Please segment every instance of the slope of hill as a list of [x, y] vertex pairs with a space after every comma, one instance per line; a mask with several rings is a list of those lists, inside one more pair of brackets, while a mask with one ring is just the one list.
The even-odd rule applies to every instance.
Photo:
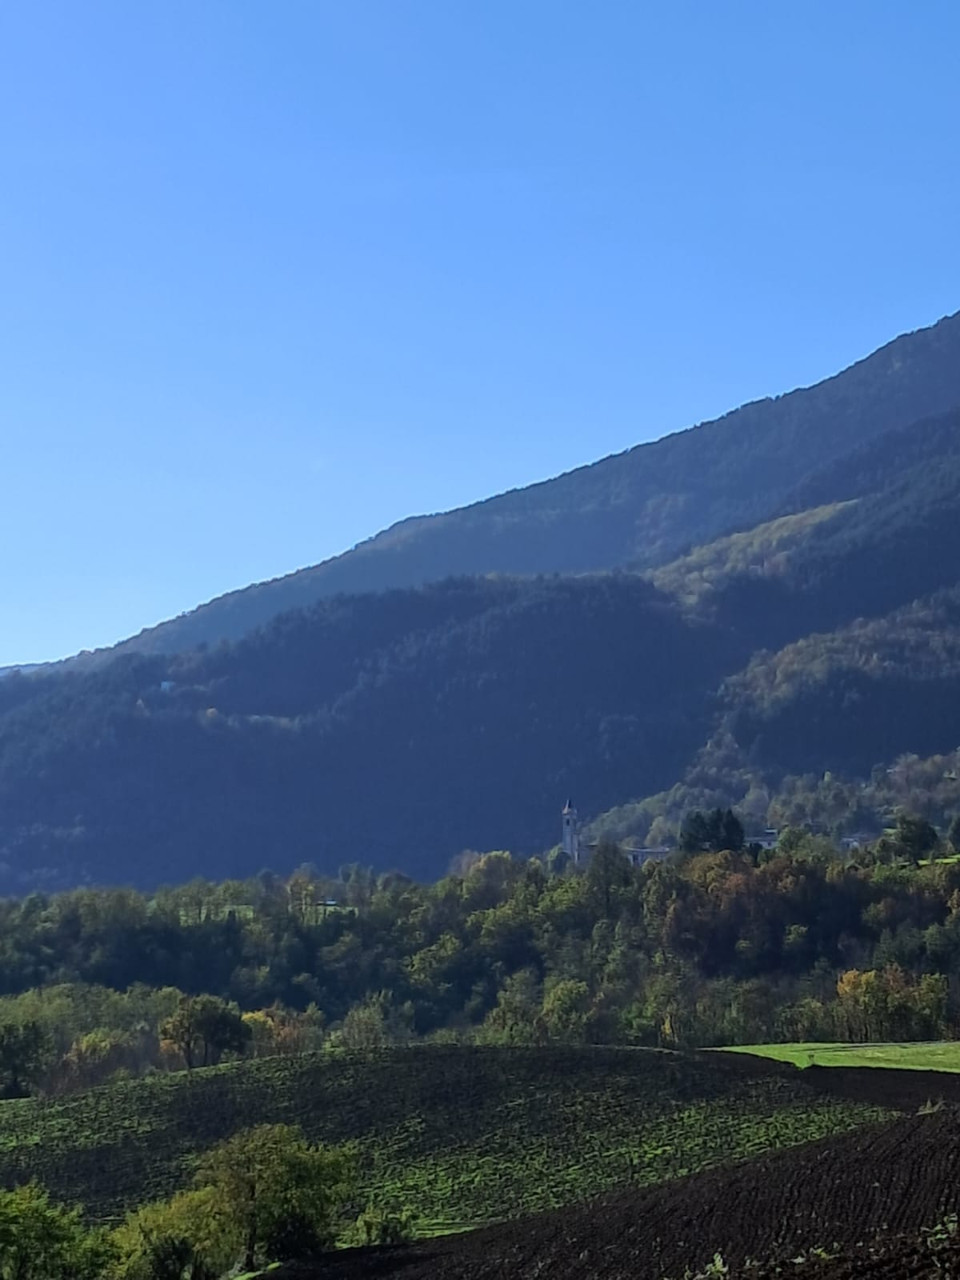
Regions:
[[687, 809], [734, 805], [754, 831], [767, 826], [814, 825], [825, 831], [880, 833], [900, 808], [920, 814], [945, 830], [960, 807], [960, 587], [915, 602], [880, 618], [858, 620], [833, 632], [811, 634], [774, 651], [759, 651], [742, 671], [728, 678], [719, 691], [713, 730], [687, 770], [668, 791], [623, 804], [598, 817], [589, 830], [590, 836], [658, 840], [677, 829]]
[[[151, 885], [201, 872], [219, 878], [315, 861], [327, 871], [353, 860], [433, 878], [464, 848], [539, 852], [556, 840], [556, 812], [568, 794], [588, 816], [675, 788], [662, 817], [696, 796], [747, 806], [755, 818], [786, 776], [825, 769], [859, 778], [909, 752], [930, 756], [955, 749], [960, 705], [960, 618], [953, 593], [960, 585], [960, 408], [899, 427], [896, 413], [960, 392], [959, 316], [896, 343], [828, 384], [741, 411], [720, 422], [460, 514], [437, 545], [484, 550], [490, 528], [510, 529], [518, 556], [534, 544], [524, 531], [532, 520], [545, 558], [583, 568], [609, 555], [613, 525], [620, 529], [617, 555], [637, 566], [664, 558], [680, 537], [674, 499], [683, 489], [684, 528], [705, 531], [753, 508], [772, 518], [704, 543], [659, 568], [567, 577], [454, 579], [414, 589], [335, 597], [281, 616], [242, 640], [178, 655], [119, 652], [86, 666], [68, 664], [0, 679], [0, 890], [107, 880]], [[664, 524], [657, 534], [645, 494], [659, 484]], [[252, 617], [240, 609], [235, 630], [243, 631]]]
[[690, 1172], [878, 1122], [893, 1113], [870, 1103], [836, 1098], [809, 1086], [801, 1073], [781, 1066], [724, 1055], [602, 1048], [492, 1049], [428, 1046], [362, 1055], [321, 1055], [245, 1062], [187, 1073], [165, 1074], [101, 1088], [60, 1101], [18, 1100], [0, 1106], [0, 1183], [10, 1183], [29, 1171], [61, 1198], [83, 1204], [98, 1218], [167, 1194], [190, 1183], [192, 1157], [249, 1123], [297, 1123], [313, 1141], [357, 1143], [365, 1187], [385, 1201], [413, 1207], [432, 1226], [485, 1222], [566, 1204], [628, 1182], [645, 1187]]
[[750, 529], [725, 536], [695, 548], [676, 560], [649, 573], [650, 580], [661, 590], [688, 605], [698, 605], [729, 589], [731, 584], [741, 578], [782, 578], [786, 576], [793, 559], [821, 523], [832, 521], [850, 506], [851, 502], [832, 502], [766, 521]]
[[354, 860], [426, 877], [438, 875], [464, 847], [537, 851], [553, 843], [564, 798], [573, 791], [593, 809], [607, 808], [644, 778], [657, 789], [672, 781], [701, 741], [713, 692], [722, 677], [742, 667], [750, 652], [732, 632], [689, 618], [640, 577], [614, 576], [536, 582], [451, 582], [416, 591], [336, 600], [290, 616], [235, 646], [176, 658], [130, 656], [95, 672], [7, 678], [0, 686], [0, 846], [5, 888], [108, 880], [148, 885], [185, 879], [199, 871], [219, 878], [314, 861], [329, 869]]
[[682, 602], [707, 606], [713, 617], [752, 622], [757, 647], [770, 647], [814, 631], [831, 630], [858, 617], [876, 617], [960, 580], [960, 542], [954, 534], [960, 515], [960, 409], [888, 434], [832, 465], [798, 488], [788, 504], [794, 512], [697, 548], [649, 575], [656, 585]]
[[[939, 1114], [913, 1117], [779, 1152], [729, 1168], [719, 1168], [643, 1190], [627, 1189], [583, 1204], [462, 1235], [391, 1250], [357, 1250], [337, 1255], [337, 1275], [344, 1280], [394, 1277], [399, 1280], [536, 1280], [548, 1274], [554, 1280], [662, 1280], [730, 1275], [770, 1280], [777, 1275], [843, 1280], [872, 1276], [900, 1280], [955, 1276], [958, 1257], [955, 1222], [960, 1196], [953, 1170], [960, 1148], [960, 1114], [952, 1107]], [[304, 1265], [277, 1270], [277, 1280], [317, 1280], [330, 1273], [324, 1265]], [[846, 1253], [860, 1265], [829, 1265], [830, 1257]], [[939, 1223], [941, 1249], [929, 1236]]]
[[879, 762], [892, 760], [906, 748], [924, 756], [955, 745], [960, 736], [960, 591], [953, 590], [916, 603], [879, 620], [860, 621], [829, 635], [812, 635], [771, 655], [758, 655], [744, 672], [724, 685], [725, 726], [750, 758], [772, 773], [799, 773], [838, 769], [865, 776]]
[[[960, 744], [960, 612], [957, 608], [960, 556], [960, 412], [953, 412], [886, 435], [827, 468], [798, 491], [798, 501], [824, 502], [699, 548], [649, 576], [693, 614], [738, 631], [756, 652], [744, 670], [726, 679], [718, 695], [712, 728], [695, 760], [669, 792], [622, 804], [596, 820], [590, 834], [658, 840], [676, 828], [686, 808], [736, 804], [753, 827], [796, 821], [849, 830], [880, 830], [896, 805], [919, 811], [937, 823], [948, 823], [959, 807], [953, 789], [893, 766], [904, 756], [929, 756], [931, 767]], [[908, 777], [909, 786], [878, 786], [877, 766], [883, 778]]]
[[[672, 802], [736, 802], [774, 793], [787, 775], [830, 770], [861, 779], [908, 751], [927, 756], [954, 750], [960, 718], [960, 538], [960, 412], [917, 426], [912, 439], [876, 442], [869, 465], [877, 490], [855, 497], [842, 477], [820, 492], [832, 501], [714, 542], [654, 573], [654, 584], [630, 572], [567, 578], [454, 580], [420, 589], [334, 599], [283, 617], [237, 644], [174, 657], [126, 655], [90, 672], [67, 668], [0, 680], [0, 888], [126, 880], [145, 886], [183, 878], [196, 869], [217, 878], [315, 861], [328, 871], [353, 860], [433, 878], [464, 848], [510, 847], [517, 853], [541, 851], [556, 839], [556, 811], [569, 793], [589, 815], [684, 784]], [[609, 829], [637, 835], [651, 825], [647, 807], [638, 827], [617, 819]]]
[[[647, 568], [667, 562], [688, 547], [775, 516], [785, 508], [801, 510], [792, 496], [797, 487], [857, 447], [887, 432], [960, 405], [960, 313], [927, 328], [901, 337], [845, 371], [810, 388], [748, 404], [718, 420], [632, 449], [548, 481], [443, 514], [408, 519], [336, 558], [276, 580], [233, 592], [128, 640], [122, 647], [140, 652], [171, 652], [244, 635], [283, 611], [304, 607], [330, 595], [416, 585], [453, 576], [483, 574], [582, 573], [632, 564]], [[834, 500], [823, 498], [802, 507]]]

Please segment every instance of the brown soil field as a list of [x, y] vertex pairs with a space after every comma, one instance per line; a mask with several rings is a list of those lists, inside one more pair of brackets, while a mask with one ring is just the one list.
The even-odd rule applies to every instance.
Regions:
[[960, 1107], [960, 1072], [887, 1068], [883, 1067], [829, 1067], [813, 1066], [802, 1068], [756, 1055], [719, 1053], [712, 1051], [693, 1051], [688, 1056], [702, 1063], [722, 1057], [727, 1065], [733, 1061], [741, 1071], [755, 1075], [774, 1074], [786, 1079], [798, 1081], [824, 1095], [844, 1098], [914, 1115], [928, 1104], [940, 1103]]
[[874, 1246], [849, 1251], [835, 1258], [804, 1260], [801, 1265], [795, 1261], [740, 1273], [744, 1280], [780, 1280], [789, 1273], [797, 1280], [960, 1280], [960, 1242], [933, 1245], [925, 1238], [894, 1237]]
[[[883, 1067], [825, 1067], [813, 1066], [799, 1070], [799, 1077], [804, 1083], [827, 1095], [837, 1096], [914, 1114], [923, 1106], [940, 1102], [960, 1107], [960, 1072], [946, 1072], [896, 1069]], [[798, 1070], [788, 1066], [789, 1072]]]
[[[948, 1105], [932, 1114], [916, 1115], [643, 1190], [626, 1191], [572, 1207], [468, 1233], [395, 1249], [347, 1251], [319, 1264], [273, 1272], [275, 1280], [393, 1280], [645, 1280], [678, 1279], [704, 1266], [718, 1252], [735, 1275], [747, 1260], [789, 1259], [815, 1247], [842, 1247], [844, 1257], [802, 1268], [787, 1264], [783, 1274], [813, 1275], [834, 1280], [874, 1275], [878, 1277], [942, 1275], [950, 1271], [929, 1271], [930, 1256], [909, 1243], [888, 1256], [871, 1255], [864, 1249], [880, 1232], [918, 1239], [921, 1230], [960, 1210], [960, 1107]], [[879, 1069], [849, 1070], [830, 1083], [846, 1093], [908, 1109], [956, 1090], [952, 1082], [907, 1080], [914, 1073]], [[773, 1276], [779, 1271], [769, 1264], [752, 1275]], [[834, 1078], [838, 1068], [821, 1073]]]

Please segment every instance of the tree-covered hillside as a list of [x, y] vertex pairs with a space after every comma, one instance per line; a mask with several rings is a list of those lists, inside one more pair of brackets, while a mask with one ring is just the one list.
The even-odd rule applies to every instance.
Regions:
[[881, 620], [856, 622], [830, 635], [815, 634], [772, 654], [760, 654], [723, 688], [724, 722], [748, 756], [770, 773], [798, 773], [838, 769], [865, 776], [874, 764], [891, 760], [907, 748], [925, 756], [960, 743], [960, 591], [949, 591], [907, 607]]
[[[99, 667], [50, 669], [0, 681], [0, 856], [4, 887], [122, 879], [148, 885], [201, 872], [222, 877], [314, 860], [327, 869], [355, 860], [432, 877], [464, 848], [537, 852], [556, 839], [558, 809], [569, 794], [590, 817], [634, 801], [629, 822], [613, 821], [617, 834], [672, 836], [685, 805], [739, 804], [754, 821], [768, 819], [787, 779], [830, 770], [854, 782], [908, 752], [926, 756], [954, 750], [960, 737], [960, 411], [887, 438], [860, 457], [875, 489], [857, 494], [854, 470], [838, 468], [817, 494], [830, 501], [702, 546], [652, 574], [623, 573], [535, 579], [463, 578], [412, 590], [338, 597], [283, 616], [239, 642], [174, 656], [125, 654]], [[669, 804], [639, 803], [678, 788]]]
[[[960, 734], [960, 315], [896, 343], [830, 381], [558, 479], [422, 525], [414, 522], [329, 567], [214, 602], [237, 635], [265, 611], [352, 582], [350, 564], [393, 565], [388, 574], [434, 576], [447, 568], [630, 565], [597, 574], [453, 578], [415, 588], [334, 596], [277, 616], [244, 637], [173, 654], [121, 650], [97, 662], [62, 665], [0, 679], [0, 890], [107, 880], [151, 885], [191, 874], [227, 876], [315, 861], [328, 870], [355, 860], [430, 878], [465, 848], [537, 852], [555, 842], [558, 810], [569, 794], [589, 818], [617, 810], [599, 829], [668, 838], [685, 806], [739, 804], [753, 821], [772, 820], [788, 780], [832, 772], [855, 786], [907, 753], [930, 757], [955, 750]], [[211, 635], [199, 613], [159, 644]], [[955, 408], [904, 426], [906, 414], [952, 398]]]
[[835, 835], [863, 832], [876, 835], [906, 809], [946, 829], [960, 804], [960, 588], [927, 597], [880, 619], [859, 619], [832, 633], [813, 633], [776, 651], [759, 651], [743, 670], [725, 680], [719, 691], [712, 732], [681, 777], [668, 790], [620, 805], [595, 820], [590, 833], [618, 839], [672, 839], [689, 809], [734, 805], [751, 830], [796, 825]]
[[857, 618], [879, 618], [922, 597], [960, 582], [960, 540], [955, 536], [960, 519], [960, 409], [889, 434], [822, 473], [816, 483], [799, 491], [803, 499], [819, 503], [696, 548], [650, 575], [657, 586], [697, 612], [736, 627], [750, 626], [754, 648], [778, 648], [809, 633], [831, 631]]
[[532, 853], [554, 842], [562, 803], [570, 792], [595, 812], [642, 788], [656, 790], [671, 783], [701, 741], [714, 688], [750, 656], [736, 634], [685, 616], [650, 584], [633, 575], [535, 581], [455, 581], [419, 590], [339, 599], [287, 616], [237, 645], [172, 658], [128, 656], [96, 671], [7, 678], [0, 686], [0, 845], [6, 889], [27, 883], [75, 883], [89, 878], [149, 885], [202, 873], [226, 876], [314, 861], [327, 868], [358, 860], [429, 877], [465, 848], [507, 847]]

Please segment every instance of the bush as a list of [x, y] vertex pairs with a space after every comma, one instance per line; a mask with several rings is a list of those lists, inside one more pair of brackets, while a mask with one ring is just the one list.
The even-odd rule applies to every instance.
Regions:
[[358, 1243], [369, 1246], [376, 1245], [397, 1245], [409, 1242], [415, 1238], [417, 1218], [413, 1211], [406, 1207], [400, 1210], [384, 1210], [370, 1206], [357, 1218], [355, 1226], [355, 1238]]

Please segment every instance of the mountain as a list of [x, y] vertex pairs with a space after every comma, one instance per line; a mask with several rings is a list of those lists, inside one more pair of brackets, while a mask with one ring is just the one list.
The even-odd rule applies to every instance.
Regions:
[[931, 327], [902, 336], [845, 371], [810, 388], [745, 405], [722, 418], [632, 449], [545, 482], [446, 513], [407, 519], [346, 553], [316, 566], [228, 594], [126, 641], [121, 649], [140, 652], [171, 652], [240, 637], [278, 614], [333, 595], [419, 585], [453, 576], [495, 573], [518, 575], [590, 572], [631, 565], [644, 569], [668, 562], [686, 548], [773, 517], [792, 502], [796, 511], [802, 487], [856, 449], [889, 431], [960, 405], [960, 312]]
[[900, 810], [920, 815], [945, 834], [960, 811], [960, 586], [955, 586], [873, 619], [859, 618], [832, 632], [812, 633], [777, 650], [758, 650], [745, 668], [721, 682], [703, 744], [670, 788], [613, 807], [590, 823], [588, 836], [658, 842], [675, 834], [686, 811], [733, 805], [750, 831], [797, 825], [837, 835], [865, 832], [874, 836], [893, 824]]
[[[696, 549], [650, 575], [657, 586], [713, 625], [748, 625], [755, 655], [743, 670], [727, 678], [718, 689], [714, 715], [700, 751], [670, 790], [631, 802], [599, 817], [591, 830], [618, 838], [658, 840], [676, 827], [687, 808], [736, 804], [754, 829], [794, 821], [839, 830], [879, 830], [899, 807], [912, 808], [944, 827], [960, 809], [954, 752], [960, 743], [960, 422], [960, 409], [882, 436], [806, 480], [791, 504], [823, 503]], [[908, 786], [878, 785], [891, 777], [909, 777]], [[922, 769], [909, 762], [918, 756], [928, 758]]]
[[[433, 878], [466, 848], [539, 852], [556, 842], [559, 809], [569, 795], [601, 832], [668, 839], [687, 807], [735, 803], [750, 823], [810, 820], [841, 827], [911, 799], [877, 779], [917, 778], [928, 814], [941, 823], [960, 807], [960, 790], [942, 781], [960, 739], [960, 334], [957, 317], [895, 343], [830, 383], [743, 410], [713, 424], [439, 521], [450, 536], [433, 541], [432, 523], [410, 525], [407, 541], [386, 537], [312, 574], [325, 592], [354, 563], [405, 573], [449, 560], [489, 565], [494, 546], [532, 570], [539, 555], [578, 574], [474, 575], [415, 586], [324, 597], [246, 630], [257, 612], [307, 588], [310, 573], [249, 589], [150, 635], [99, 660], [10, 673], [0, 680], [0, 891], [98, 881], [129, 881], [145, 887], [198, 873], [219, 878], [313, 861], [328, 871], [351, 861]], [[205, 618], [230, 618], [239, 638], [167, 654]], [[925, 769], [903, 771], [898, 760], [925, 756]], [[657, 524], [651, 477], [663, 486]], [[931, 415], [928, 408], [954, 394], [954, 404]], [[595, 570], [603, 556], [627, 566]]]
[[9, 677], [0, 684], [0, 889], [94, 881], [176, 882], [198, 873], [225, 878], [312, 861], [329, 868], [356, 861], [425, 877], [438, 875], [463, 848], [507, 847], [532, 854], [555, 841], [563, 798], [573, 790], [593, 809], [606, 808], [638, 784], [666, 786], [697, 747], [715, 686], [750, 656], [733, 634], [685, 617], [677, 606], [635, 574], [531, 581], [462, 580], [378, 596], [343, 597], [285, 616], [238, 644], [176, 657], [129, 655], [93, 672], [67, 670], [45, 677]]
[[707, 544], [652, 572], [651, 579], [670, 595], [706, 610], [716, 619], [736, 620], [752, 615], [756, 647], [777, 646], [809, 632], [829, 631], [856, 617], [878, 617], [913, 600], [954, 584], [960, 577], [960, 540], [954, 535], [960, 515], [960, 409], [883, 436], [805, 482], [787, 505], [790, 510], [804, 501], [823, 502]]

